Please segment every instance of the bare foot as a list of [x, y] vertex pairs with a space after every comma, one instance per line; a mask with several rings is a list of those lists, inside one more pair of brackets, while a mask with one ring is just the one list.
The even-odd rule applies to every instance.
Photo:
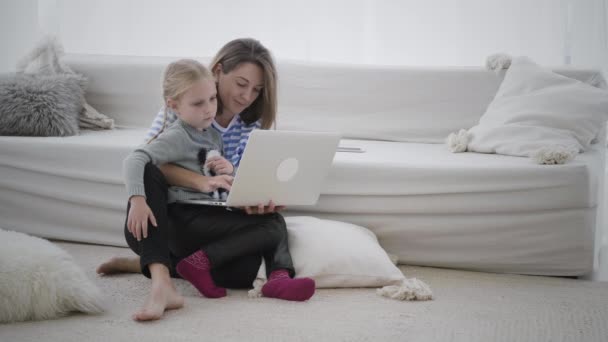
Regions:
[[184, 304], [184, 299], [177, 291], [173, 284], [169, 281], [161, 281], [153, 283], [151, 291], [142, 308], [132, 316], [135, 321], [145, 321], [156, 320], [161, 318], [165, 310], [181, 309]]
[[138, 255], [137, 257], [114, 257], [107, 261], [103, 263], [97, 268], [96, 272], [101, 275], [107, 275], [119, 273], [141, 273], [140, 259]]

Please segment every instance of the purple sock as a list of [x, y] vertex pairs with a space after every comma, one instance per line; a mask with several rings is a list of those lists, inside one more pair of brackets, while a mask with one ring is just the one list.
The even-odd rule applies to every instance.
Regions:
[[199, 250], [196, 252], [180, 261], [176, 266], [176, 270], [180, 276], [188, 281], [204, 296], [210, 298], [218, 298], [226, 296], [226, 289], [216, 286], [214, 283], [210, 273], [211, 265], [209, 260], [205, 252]]
[[313, 279], [309, 278], [298, 278], [294, 279], [290, 278], [287, 270], [283, 269], [279, 269], [272, 272], [266, 284], [262, 288], [262, 294], [266, 297], [275, 298], [293, 301], [305, 301], [312, 297], [315, 291], [315, 283]]

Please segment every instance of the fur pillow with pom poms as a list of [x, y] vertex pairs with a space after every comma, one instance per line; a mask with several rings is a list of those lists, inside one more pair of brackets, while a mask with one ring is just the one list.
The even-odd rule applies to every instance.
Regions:
[[449, 150], [456, 153], [465, 151], [530, 157], [535, 162], [541, 164], [562, 164], [573, 159], [577, 154], [589, 150], [608, 118], [608, 92], [577, 80], [563, 76], [542, 68], [526, 57], [519, 57], [512, 60], [504, 55], [493, 55], [487, 63], [488, 68], [495, 70], [509, 67], [495, 97], [476, 126], [449, 135], [445, 141]]

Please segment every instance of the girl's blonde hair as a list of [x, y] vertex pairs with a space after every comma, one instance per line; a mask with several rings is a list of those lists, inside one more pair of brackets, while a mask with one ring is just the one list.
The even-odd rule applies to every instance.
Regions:
[[158, 137], [163, 132], [166, 127], [168, 106], [167, 104], [168, 100], [179, 101], [183, 94], [191, 88], [193, 84], [201, 80], [214, 80], [214, 76], [206, 67], [196, 60], [190, 59], [183, 59], [170, 63], [165, 70], [162, 82], [163, 98], [165, 105], [163, 121], [161, 128], [148, 142], [149, 143]]
[[[261, 128], [266, 129], [270, 128], [275, 124], [277, 108], [277, 74], [274, 62], [270, 51], [257, 40], [250, 38], [241, 38], [230, 41], [223, 46], [211, 62], [211, 70], [215, 71], [220, 63], [222, 66], [222, 72], [225, 74], [230, 72], [243, 63], [249, 62], [259, 66], [263, 70], [264, 82], [262, 94], [246, 109], [240, 115], [244, 122], [249, 125], [261, 119]], [[218, 114], [222, 114], [223, 106], [220, 98], [218, 96]]]

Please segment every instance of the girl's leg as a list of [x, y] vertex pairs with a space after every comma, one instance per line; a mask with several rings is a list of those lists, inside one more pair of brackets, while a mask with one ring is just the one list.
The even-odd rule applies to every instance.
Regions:
[[[141, 272], [150, 279], [151, 275], [148, 266], [153, 263], [159, 263], [165, 265], [171, 273], [172, 267], [172, 263], [169, 246], [169, 221], [167, 213], [167, 196], [168, 186], [162, 172], [154, 165], [150, 163], [146, 165], [144, 175], [144, 183], [146, 194], [146, 201], [156, 219], [158, 226], [154, 227], [149, 221], [148, 237], [139, 241], [128, 231], [126, 218], [124, 229], [125, 238], [129, 246], [134, 252], [140, 256], [140, 266]], [[130, 209], [130, 202], [127, 207], [127, 214]]]
[[148, 297], [142, 308], [132, 316], [135, 321], [147, 321], [160, 319], [165, 310], [179, 309], [179, 308], [183, 307], [184, 301], [183, 297], [179, 294], [173, 284], [169, 273], [169, 269], [164, 265], [160, 263], [152, 263], [147, 265], [151, 275], [152, 283], [151, 289]]
[[[183, 298], [179, 294], [171, 281], [170, 270], [172, 266], [171, 257], [169, 249], [169, 222], [167, 214], [167, 184], [160, 170], [152, 164], [146, 164], [144, 179], [146, 194], [146, 201], [156, 219], [158, 226], [154, 228], [149, 221], [148, 237], [139, 241], [129, 232], [125, 221], [125, 237], [130, 248], [140, 256], [140, 267], [143, 274], [153, 280], [150, 292], [142, 308], [133, 315], [133, 319], [140, 321], [155, 320], [160, 318], [165, 310], [176, 309], [183, 307]], [[130, 203], [127, 207], [127, 214], [130, 208]]]

